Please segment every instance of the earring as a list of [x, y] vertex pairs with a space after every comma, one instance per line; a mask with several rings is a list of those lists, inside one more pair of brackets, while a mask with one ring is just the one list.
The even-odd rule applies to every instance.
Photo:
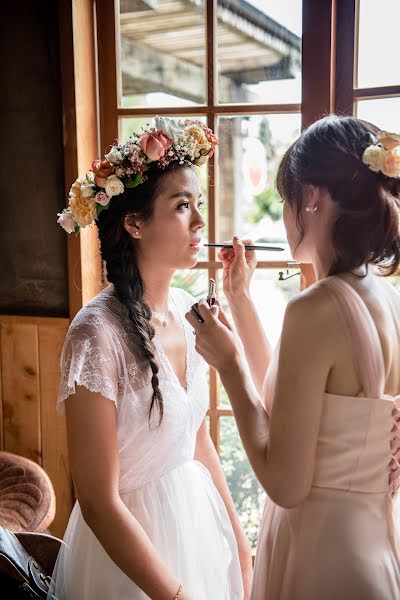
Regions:
[[318, 210], [318, 206], [316, 204], [313, 208], [309, 205], [308, 205], [305, 210], [310, 213], [312, 212], [314, 213]]
[[138, 234], [140, 233], [138, 228], [134, 231], [134, 235], [136, 236], [140, 235]]

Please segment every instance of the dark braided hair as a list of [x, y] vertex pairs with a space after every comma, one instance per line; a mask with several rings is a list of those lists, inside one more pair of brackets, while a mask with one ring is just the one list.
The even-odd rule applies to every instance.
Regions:
[[155, 348], [153, 340], [156, 331], [150, 322], [152, 314], [150, 308], [143, 299], [144, 293], [144, 284], [137, 263], [137, 251], [136, 242], [124, 226], [125, 217], [147, 221], [152, 217], [155, 199], [160, 191], [163, 177], [167, 173], [188, 167], [173, 163], [163, 171], [158, 169], [150, 172], [147, 180], [142, 184], [134, 188], [125, 189], [123, 193], [112, 198], [109, 208], [101, 212], [97, 221], [102, 258], [106, 264], [107, 274], [107, 280], [114, 285], [117, 297], [126, 308], [132, 325], [132, 334], [135, 347], [143, 359], [148, 361], [152, 374], [151, 380], [153, 391], [149, 412], [149, 423], [154, 408], [158, 409], [160, 426], [163, 415], [163, 400], [159, 385], [158, 373], [159, 369], [155, 356]]
[[277, 188], [282, 198], [296, 210], [296, 216], [301, 236], [299, 245], [304, 237], [304, 224], [302, 218], [303, 196], [303, 188], [306, 183], [327, 189], [340, 211], [332, 232], [332, 242], [335, 253], [335, 258], [328, 275], [332, 275], [353, 270], [361, 265], [370, 263], [379, 265], [382, 269], [382, 274], [390, 275], [398, 272], [400, 265], [400, 179], [387, 177], [380, 172], [376, 173], [362, 162], [362, 155], [369, 142], [370, 134], [376, 135], [380, 130], [372, 124], [353, 117], [330, 115], [319, 120], [306, 129], [287, 151], [280, 164], [277, 176]]

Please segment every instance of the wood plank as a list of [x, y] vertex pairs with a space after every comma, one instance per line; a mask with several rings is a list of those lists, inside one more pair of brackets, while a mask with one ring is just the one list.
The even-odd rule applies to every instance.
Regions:
[[1, 323], [0, 325], [0, 450], [4, 450], [4, 440], [3, 435], [4, 437], [3, 415], [3, 393], [2, 370], [2, 359], [1, 336]]
[[36, 325], [21, 323], [3, 323], [0, 330], [1, 339], [3, 402], [4, 450], [25, 456], [41, 464], [41, 437], [39, 391], [38, 329]]
[[323, 2], [319, 0], [303, 0], [303, 25], [302, 48], [302, 130], [316, 120], [330, 112], [332, 99], [331, 92], [331, 57], [332, 5], [332, 0], [327, 0]]
[[65, 417], [57, 414], [56, 407], [60, 375], [59, 363], [63, 344], [69, 323], [54, 323], [53, 326], [40, 325], [38, 329], [40, 405], [41, 412], [42, 456], [43, 460], [42, 465], [52, 481], [56, 495], [56, 515], [50, 529], [53, 534], [59, 537], [63, 536], [73, 505], [73, 489], [68, 460], [66, 428]]
[[[74, 59], [72, 12], [72, 3], [68, 0], [59, 0], [58, 4], [59, 12], [60, 52], [60, 64], [62, 95], [64, 157], [65, 201], [67, 205], [68, 194], [72, 183], [78, 176], [77, 145]], [[72, 319], [82, 306], [82, 279], [80, 255], [80, 238], [69, 234], [66, 238], [68, 261], [69, 310]]]
[[334, 46], [334, 73], [335, 77], [334, 86], [334, 91], [335, 103], [334, 108], [335, 112], [342, 114], [353, 115], [354, 105], [353, 93], [355, 68], [355, 43], [356, 39], [355, 35], [356, 15], [356, 0], [335, 0]]

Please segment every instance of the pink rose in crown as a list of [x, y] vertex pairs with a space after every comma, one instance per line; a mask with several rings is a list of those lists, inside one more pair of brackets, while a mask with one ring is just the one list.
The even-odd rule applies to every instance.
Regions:
[[105, 192], [98, 192], [95, 196], [95, 201], [99, 204], [103, 206], [105, 206], [108, 204], [109, 200], [109, 198]]
[[149, 159], [153, 161], [157, 161], [164, 156], [166, 151], [172, 144], [172, 142], [169, 137], [165, 135], [162, 131], [155, 131], [153, 132], [144, 134], [140, 136], [140, 145], [142, 149]]

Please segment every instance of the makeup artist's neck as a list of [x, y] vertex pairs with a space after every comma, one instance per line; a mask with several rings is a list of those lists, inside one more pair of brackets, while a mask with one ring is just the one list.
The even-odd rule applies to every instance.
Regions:
[[146, 261], [139, 261], [138, 264], [144, 286], [144, 298], [150, 307], [152, 311], [158, 312], [162, 312], [167, 308], [169, 291], [172, 277], [174, 273], [174, 269], [164, 269], [155, 267], [154, 262], [150, 263], [146, 263]]

